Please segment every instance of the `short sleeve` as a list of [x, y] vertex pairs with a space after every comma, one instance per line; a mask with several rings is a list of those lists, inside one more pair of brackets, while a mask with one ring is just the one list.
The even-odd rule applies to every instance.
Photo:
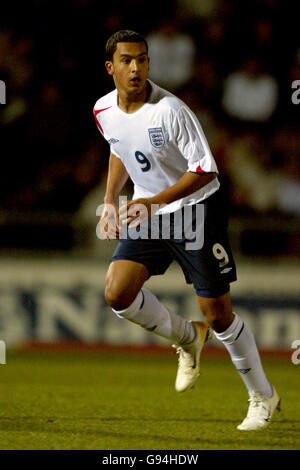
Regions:
[[173, 123], [174, 137], [177, 146], [188, 163], [188, 171], [199, 173], [218, 172], [216, 164], [211, 152], [203, 131], [198, 119], [190, 109], [186, 107], [181, 107], [176, 113]]
[[108, 139], [105, 134], [104, 130], [101, 124], [100, 123], [98, 116], [101, 112], [107, 110], [105, 109], [109, 109], [109, 107], [98, 110], [97, 110], [95, 106], [93, 109], [93, 113], [96, 124], [98, 129], [104, 138], [108, 143], [110, 147], [110, 152], [120, 159], [122, 160], [120, 156], [115, 148], [115, 143], [118, 142], [117, 140], [113, 139]]
[[103, 129], [99, 121], [98, 120], [97, 116], [99, 113], [99, 112], [94, 106], [93, 110], [93, 114], [95, 121], [96, 125], [98, 129], [104, 137], [104, 135]]

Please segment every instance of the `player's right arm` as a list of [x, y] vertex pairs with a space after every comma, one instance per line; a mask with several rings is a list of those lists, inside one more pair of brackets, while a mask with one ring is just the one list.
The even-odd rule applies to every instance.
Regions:
[[120, 158], [111, 153], [110, 155], [109, 164], [106, 192], [104, 199], [104, 203], [111, 203], [115, 202], [116, 204], [117, 199], [129, 176], [125, 167], [122, 162]]
[[129, 176], [125, 167], [122, 162], [118, 157], [111, 153], [110, 155], [106, 191], [104, 199], [104, 207], [100, 222], [100, 230], [103, 237], [108, 240], [118, 238], [119, 236], [119, 218], [118, 214], [119, 208], [117, 204], [117, 199]]

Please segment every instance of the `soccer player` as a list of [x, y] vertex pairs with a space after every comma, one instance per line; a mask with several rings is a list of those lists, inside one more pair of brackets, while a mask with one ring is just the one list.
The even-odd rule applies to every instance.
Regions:
[[[181, 393], [193, 387], [200, 372], [200, 355], [205, 342], [213, 331], [216, 337], [223, 343], [248, 390], [250, 403], [247, 416], [239, 426], [238, 430], [257, 430], [267, 426], [275, 409], [279, 409], [280, 397], [265, 376], [253, 334], [238, 314], [232, 312], [230, 293], [230, 283], [236, 280], [236, 270], [227, 236], [227, 222], [223, 206], [217, 167], [197, 118], [181, 100], [148, 79], [149, 61], [147, 42], [140, 34], [128, 30], [123, 30], [111, 35], [106, 44], [106, 70], [113, 79], [116, 88], [98, 100], [94, 108], [94, 114], [98, 128], [110, 145], [110, 156], [104, 207], [100, 223], [100, 232], [103, 239], [119, 238], [119, 242], [110, 264], [106, 279], [105, 298], [115, 314], [175, 343], [179, 357], [175, 389]], [[161, 303], [154, 294], [142, 286], [151, 275], [163, 274], [173, 260], [177, 261], [182, 269], [187, 283], [193, 283], [200, 309], [209, 323], [189, 321], [173, 312]], [[133, 199], [119, 207], [117, 199], [129, 176], [135, 185]], [[178, 226], [184, 227], [178, 236]], [[196, 233], [193, 244], [191, 235]]]

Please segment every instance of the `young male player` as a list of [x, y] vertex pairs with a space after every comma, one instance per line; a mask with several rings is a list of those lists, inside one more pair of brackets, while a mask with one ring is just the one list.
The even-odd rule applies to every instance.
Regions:
[[[100, 223], [101, 236], [109, 240], [116, 234], [120, 239], [107, 273], [105, 294], [106, 300], [116, 314], [176, 343], [179, 361], [175, 387], [179, 393], [192, 388], [199, 374], [201, 350], [210, 333], [210, 328], [227, 349], [249, 392], [250, 402], [247, 416], [237, 429], [244, 430], [257, 430], [267, 426], [275, 409], [279, 407], [280, 399], [275, 389], [268, 381], [263, 370], [253, 334], [237, 313], [232, 312], [229, 283], [236, 280], [235, 265], [228, 241], [217, 167], [197, 118], [183, 102], [148, 79], [149, 64], [148, 47], [144, 38], [135, 32], [123, 30], [111, 35], [106, 45], [106, 71], [112, 76], [116, 89], [98, 100], [94, 108], [94, 114], [98, 128], [110, 145], [110, 157], [104, 211]], [[177, 315], [161, 303], [153, 293], [142, 286], [150, 276], [164, 273], [174, 259], [178, 262], [184, 273], [187, 282], [193, 284], [200, 307], [208, 322], [191, 322]], [[129, 176], [135, 185], [133, 199], [119, 209], [117, 199]], [[184, 220], [184, 226], [197, 230], [196, 245], [188, 245], [189, 238], [183, 230], [180, 237], [175, 236], [178, 222]], [[147, 236], [136, 238], [137, 227], [146, 225], [150, 227], [150, 222], [156, 221], [160, 236]], [[169, 237], [163, 236], [166, 228], [171, 231]]]

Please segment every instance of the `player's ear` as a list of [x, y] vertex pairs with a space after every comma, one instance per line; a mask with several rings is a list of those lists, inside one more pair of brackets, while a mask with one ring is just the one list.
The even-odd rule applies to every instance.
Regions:
[[106, 61], [105, 63], [105, 67], [109, 75], [113, 75], [113, 63], [110, 61]]

